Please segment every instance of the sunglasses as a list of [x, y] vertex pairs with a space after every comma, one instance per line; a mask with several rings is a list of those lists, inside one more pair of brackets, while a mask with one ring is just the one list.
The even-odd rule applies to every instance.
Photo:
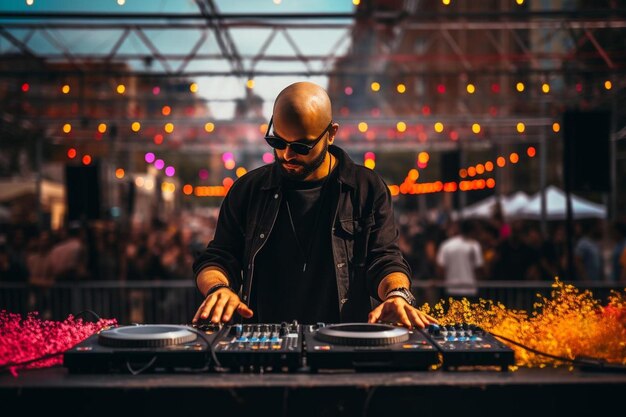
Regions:
[[267, 131], [264, 138], [269, 145], [274, 149], [283, 150], [289, 147], [296, 153], [302, 155], [308, 155], [309, 153], [332, 127], [332, 120], [329, 124], [319, 136], [314, 141], [306, 141], [307, 143], [300, 141], [289, 142], [275, 135], [270, 135], [271, 128], [273, 123], [273, 115], [269, 122]]

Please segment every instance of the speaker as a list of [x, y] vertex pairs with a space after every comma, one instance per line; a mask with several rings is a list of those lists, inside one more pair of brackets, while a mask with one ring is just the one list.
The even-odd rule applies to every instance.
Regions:
[[66, 165], [65, 169], [66, 191], [66, 196], [68, 211], [68, 222], [80, 220], [93, 220], [100, 219], [100, 186], [99, 165], [95, 162], [90, 165], [82, 166]]
[[565, 181], [569, 181], [571, 191], [592, 191], [609, 192], [611, 187], [610, 180], [610, 139], [611, 115], [609, 111], [598, 110], [592, 111], [585, 111], [571, 110], [564, 113], [563, 118], [564, 152], [563, 159], [564, 175]]
[[457, 149], [452, 151], [446, 151], [441, 154], [441, 182], [459, 181], [460, 159], [460, 153]]

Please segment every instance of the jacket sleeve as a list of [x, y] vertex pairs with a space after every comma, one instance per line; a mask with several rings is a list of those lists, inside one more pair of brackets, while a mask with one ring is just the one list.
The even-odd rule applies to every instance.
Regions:
[[399, 233], [395, 221], [390, 191], [380, 176], [377, 183], [374, 188], [373, 213], [373, 221], [368, 240], [367, 265], [366, 273], [370, 294], [374, 298], [378, 300], [378, 287], [381, 281], [389, 274], [395, 272], [405, 273], [411, 280], [411, 271], [399, 248]]
[[245, 211], [242, 207], [241, 202], [237, 202], [239, 189], [235, 183], [223, 200], [218, 217], [214, 239], [208, 244], [206, 248], [194, 262], [193, 267], [194, 277], [196, 278], [201, 270], [209, 266], [217, 266], [222, 268], [227, 274], [230, 286], [237, 291], [238, 291], [242, 283], [242, 259], [244, 247], [244, 223], [243, 214]]

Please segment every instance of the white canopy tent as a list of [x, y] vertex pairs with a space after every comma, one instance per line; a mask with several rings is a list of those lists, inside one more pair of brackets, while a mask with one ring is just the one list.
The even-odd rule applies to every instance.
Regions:
[[[566, 195], [564, 191], [554, 186], [548, 186], [545, 191], [546, 193], [546, 220], [565, 220], [567, 216]], [[573, 219], [593, 218], [606, 218], [607, 210], [604, 205], [591, 202], [573, 194], [570, 194], [572, 206], [572, 215]], [[518, 212], [516, 216], [520, 218], [540, 220], [542, 216], [541, 211], [541, 192], [536, 193], [538, 194], [533, 195], [527, 203]]]
[[506, 218], [514, 217], [528, 202], [530, 198], [527, 194], [522, 191], [519, 191], [509, 196], [491, 196], [467, 207], [461, 211], [461, 217], [466, 218], [488, 218], [492, 216], [495, 208], [499, 200], [503, 215]]

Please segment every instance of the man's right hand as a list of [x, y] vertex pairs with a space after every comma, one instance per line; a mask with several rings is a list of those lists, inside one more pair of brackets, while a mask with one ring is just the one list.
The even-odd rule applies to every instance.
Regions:
[[212, 323], [226, 323], [231, 319], [235, 311], [245, 318], [251, 318], [254, 313], [248, 306], [241, 301], [237, 294], [228, 288], [224, 287], [218, 289], [206, 297], [193, 318], [192, 323], [196, 323], [200, 320], [205, 320], [209, 319]]

